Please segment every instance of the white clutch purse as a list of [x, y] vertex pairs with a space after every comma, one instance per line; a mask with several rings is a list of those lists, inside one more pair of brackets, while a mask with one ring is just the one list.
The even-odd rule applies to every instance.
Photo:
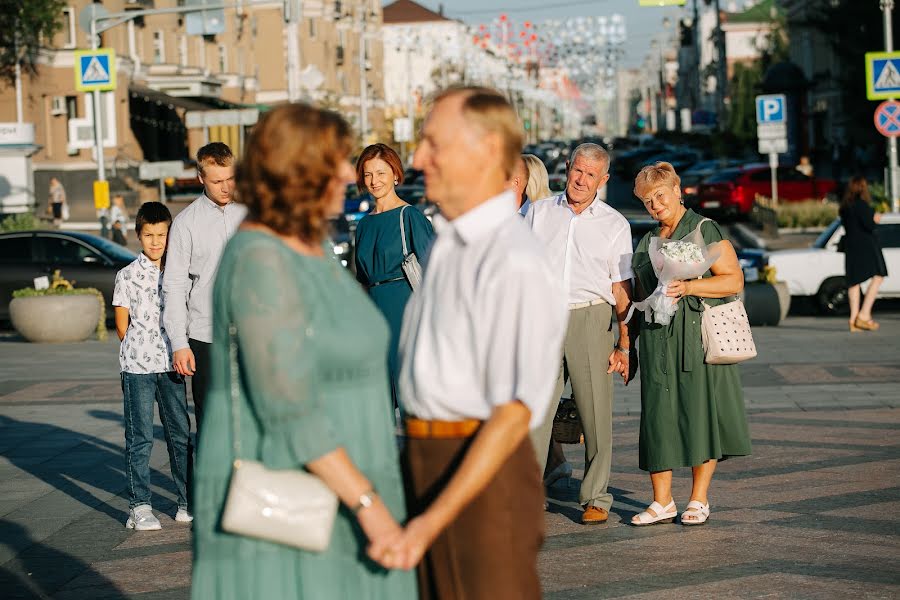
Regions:
[[259, 462], [241, 459], [238, 407], [239, 403], [236, 328], [232, 323], [229, 327], [230, 341], [231, 397], [234, 456], [232, 475], [221, 521], [222, 530], [230, 533], [257, 538], [314, 552], [324, 551], [328, 547], [338, 506], [338, 499], [334, 492], [317, 477], [301, 469], [271, 470]]

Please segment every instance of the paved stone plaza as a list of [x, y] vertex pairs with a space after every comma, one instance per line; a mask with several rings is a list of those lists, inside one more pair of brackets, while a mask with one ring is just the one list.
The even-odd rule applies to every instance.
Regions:
[[[687, 528], [676, 524], [637, 529], [626, 524], [651, 498], [648, 476], [637, 468], [639, 384], [617, 388], [612, 490], [616, 497], [609, 524], [588, 527], [578, 524], [577, 485], [582, 465], [579, 446], [566, 446], [577, 478], [559, 482], [551, 489], [546, 541], [539, 565], [547, 599], [642, 598], [789, 598], [900, 597], [900, 516], [900, 410], [900, 313], [876, 314], [883, 326], [879, 332], [850, 334], [842, 318], [791, 317], [780, 327], [754, 329], [760, 357], [742, 367], [754, 456], [725, 462], [719, 468], [710, 495], [712, 518], [705, 527]], [[164, 528], [160, 532], [135, 533], [124, 530], [126, 511], [121, 404], [115, 341], [52, 346], [28, 345], [11, 336], [0, 337], [0, 598], [99, 599], [103, 598], [182, 599], [190, 596], [190, 527], [172, 521], [175, 508], [161, 426], [152, 458], [155, 501]], [[689, 495], [689, 471], [676, 472], [675, 499], [683, 510]]]

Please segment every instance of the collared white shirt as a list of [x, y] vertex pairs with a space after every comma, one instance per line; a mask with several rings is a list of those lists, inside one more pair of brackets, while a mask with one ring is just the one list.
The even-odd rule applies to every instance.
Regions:
[[138, 258], [117, 273], [112, 303], [114, 306], [127, 308], [129, 313], [129, 324], [125, 336], [120, 345], [119, 359], [121, 372], [143, 374], [173, 371], [171, 346], [160, 318], [163, 303], [161, 293], [161, 270], [141, 252]]
[[551, 267], [557, 276], [557, 281], [567, 293], [569, 304], [588, 302], [601, 299], [612, 305], [616, 303], [612, 291], [612, 283], [630, 279], [633, 275], [631, 264], [633, 253], [630, 226], [626, 218], [603, 202], [597, 195], [592, 203], [577, 216], [571, 208], [564, 192], [553, 197], [531, 204], [525, 216], [525, 222], [546, 246]]
[[188, 347], [188, 337], [203, 342], [212, 342], [212, 289], [219, 261], [227, 241], [236, 231], [246, 214], [246, 206], [232, 202], [221, 208], [203, 194], [175, 217], [169, 231], [163, 289], [166, 301], [163, 320], [175, 351]]
[[414, 292], [406, 308], [400, 340], [400, 395], [404, 410], [415, 417], [432, 420], [489, 419], [495, 407], [518, 399], [531, 410], [531, 428], [541, 423], [549, 406], [559, 367], [559, 355], [568, 316], [565, 300], [547, 264], [544, 253], [516, 211], [513, 192], [504, 192], [451, 221], [436, 215], [434, 225], [437, 236], [425, 261], [423, 285]]

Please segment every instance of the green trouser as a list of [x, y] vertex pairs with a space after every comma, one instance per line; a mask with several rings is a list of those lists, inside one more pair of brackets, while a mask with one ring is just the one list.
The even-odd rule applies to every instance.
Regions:
[[590, 505], [609, 510], [613, 501], [612, 495], [607, 491], [611, 468], [613, 379], [607, 372], [614, 341], [612, 326], [612, 308], [607, 302], [570, 311], [559, 374], [545, 421], [530, 433], [542, 474], [546, 464], [554, 416], [567, 378], [571, 380], [573, 395], [584, 431], [585, 451], [585, 473], [580, 490], [579, 500], [582, 505]]

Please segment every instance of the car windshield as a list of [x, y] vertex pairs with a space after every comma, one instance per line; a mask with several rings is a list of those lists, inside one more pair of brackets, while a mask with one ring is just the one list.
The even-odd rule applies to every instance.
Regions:
[[721, 183], [735, 181], [742, 171], [735, 169], [730, 169], [719, 172], [712, 175], [706, 180], [706, 183]]
[[820, 234], [813, 244], [812, 248], [825, 248], [827, 243], [841, 224], [841, 219], [837, 218]]
[[101, 237], [87, 234], [75, 233], [70, 233], [69, 235], [89, 244], [100, 251], [109, 258], [116, 262], [130, 262], [137, 258], [137, 255], [123, 246]]

